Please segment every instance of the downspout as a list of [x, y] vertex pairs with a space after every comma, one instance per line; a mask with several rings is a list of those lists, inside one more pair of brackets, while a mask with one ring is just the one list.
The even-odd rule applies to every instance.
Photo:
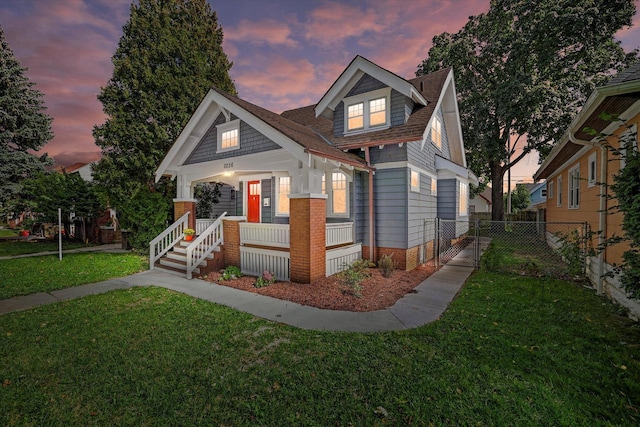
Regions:
[[370, 261], [375, 262], [374, 253], [375, 255], [375, 237], [374, 230], [375, 226], [374, 222], [373, 183], [373, 168], [371, 167], [369, 147], [365, 147], [365, 158], [366, 162], [369, 167], [368, 176], [368, 183], [369, 201], [368, 208], [369, 230], [369, 257]]
[[600, 250], [598, 254], [598, 276], [596, 280], [596, 290], [598, 294], [604, 294], [604, 286], [605, 260], [607, 228], [607, 219], [606, 219], [608, 204], [607, 170], [608, 154], [607, 148], [602, 145], [588, 141], [576, 139], [572, 132], [568, 132], [569, 140], [573, 143], [579, 145], [598, 147], [601, 153], [600, 159], [600, 185], [601, 189], [600, 196], [599, 219], [599, 229], [598, 246]]

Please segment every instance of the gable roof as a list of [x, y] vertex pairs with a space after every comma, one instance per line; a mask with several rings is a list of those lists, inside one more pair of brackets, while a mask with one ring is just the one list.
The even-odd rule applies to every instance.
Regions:
[[606, 85], [596, 88], [564, 134], [551, 151], [534, 175], [534, 180], [545, 179], [551, 175], [586, 145], [591, 145], [596, 142], [599, 137], [595, 137], [585, 130], [585, 128], [592, 128], [598, 133], [606, 132], [609, 127], [617, 125], [608, 120], [601, 118], [601, 114], [605, 113], [619, 116], [620, 120], [626, 120], [630, 118], [623, 115], [633, 107], [637, 109], [640, 98], [640, 63], [639, 61], [621, 72], [609, 81]]
[[425, 105], [428, 103], [416, 89], [416, 88], [404, 79], [359, 55], [357, 55], [318, 102], [314, 108], [315, 118], [322, 115], [331, 119], [332, 113], [336, 107], [349, 91], [359, 80], [363, 75], [367, 74], [388, 86], [391, 87], [420, 105]]

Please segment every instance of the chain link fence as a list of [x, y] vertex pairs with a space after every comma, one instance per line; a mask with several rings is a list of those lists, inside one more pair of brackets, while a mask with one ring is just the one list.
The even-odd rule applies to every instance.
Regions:
[[591, 233], [587, 223], [512, 221], [497, 221], [489, 220], [459, 221], [437, 219], [424, 224], [426, 230], [431, 226], [434, 231], [433, 256], [436, 267], [445, 264], [487, 269], [491, 271], [513, 273], [522, 275], [545, 276], [567, 279], [582, 279], [586, 276], [587, 256], [590, 250]]

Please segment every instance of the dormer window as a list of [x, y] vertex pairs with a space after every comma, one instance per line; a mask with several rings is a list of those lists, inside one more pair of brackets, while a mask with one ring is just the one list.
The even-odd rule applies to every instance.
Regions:
[[233, 120], [233, 121], [221, 124], [217, 126], [217, 152], [221, 152], [233, 150], [238, 149], [240, 144], [240, 137], [239, 130], [240, 120]]
[[344, 99], [345, 109], [345, 134], [356, 132], [388, 127], [390, 123], [389, 104], [390, 88], [385, 88], [375, 91], [369, 92]]

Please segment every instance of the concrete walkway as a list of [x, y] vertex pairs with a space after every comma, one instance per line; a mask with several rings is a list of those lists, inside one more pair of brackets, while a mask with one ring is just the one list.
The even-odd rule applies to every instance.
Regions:
[[[183, 293], [204, 300], [223, 305], [269, 320], [305, 329], [358, 332], [370, 332], [400, 330], [418, 327], [434, 321], [440, 317], [472, 272], [474, 268], [445, 265], [415, 288], [414, 292], [406, 295], [389, 308], [370, 312], [357, 312], [325, 310], [214, 284], [198, 279], [191, 280], [157, 270], [151, 270], [125, 277], [46, 293], [38, 293], [0, 301], [0, 315], [52, 303], [70, 300], [120, 289], [147, 286], [157, 286]], [[456, 258], [457, 262], [472, 255], [472, 248], [464, 249]]]

